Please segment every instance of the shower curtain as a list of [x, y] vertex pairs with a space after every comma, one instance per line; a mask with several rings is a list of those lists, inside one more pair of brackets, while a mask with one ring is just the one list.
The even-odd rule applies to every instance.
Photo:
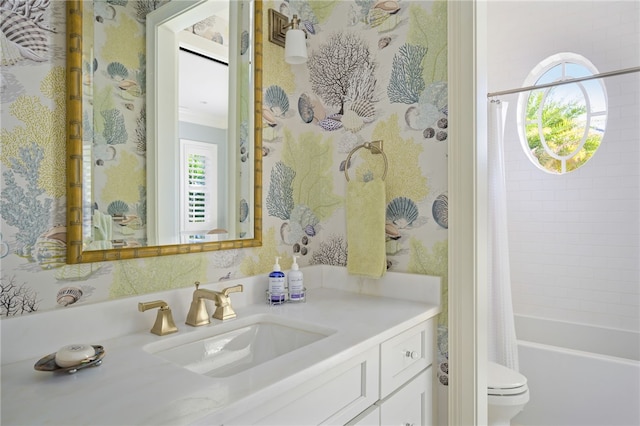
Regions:
[[504, 157], [504, 132], [505, 118], [508, 104], [499, 100], [489, 101], [488, 126], [488, 210], [489, 214], [488, 245], [489, 264], [488, 271], [488, 359], [518, 371], [518, 358], [511, 290], [507, 221], [506, 194]]

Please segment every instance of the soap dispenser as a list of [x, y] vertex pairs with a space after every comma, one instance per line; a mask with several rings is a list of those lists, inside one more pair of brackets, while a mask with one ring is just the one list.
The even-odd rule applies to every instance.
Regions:
[[285, 274], [281, 270], [279, 263], [279, 257], [275, 257], [275, 263], [273, 266], [273, 271], [269, 275], [268, 298], [268, 302], [271, 304], [280, 304], [284, 303], [286, 298], [285, 285]]
[[299, 266], [297, 263], [297, 258], [299, 257], [294, 255], [291, 270], [288, 275], [289, 301], [294, 302], [305, 301], [305, 290], [303, 282], [303, 273], [299, 270]]

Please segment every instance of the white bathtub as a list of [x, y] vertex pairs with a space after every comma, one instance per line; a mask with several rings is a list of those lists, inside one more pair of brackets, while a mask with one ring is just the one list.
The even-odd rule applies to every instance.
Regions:
[[523, 412], [514, 418], [513, 425], [562, 426], [569, 425], [584, 426], [588, 425], [607, 426], [640, 426], [640, 334], [628, 331], [603, 328], [516, 315], [516, 329], [521, 373], [527, 377], [530, 391], [530, 400]]

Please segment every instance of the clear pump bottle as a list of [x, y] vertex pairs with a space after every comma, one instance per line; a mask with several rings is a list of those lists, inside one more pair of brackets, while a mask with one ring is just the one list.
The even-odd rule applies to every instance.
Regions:
[[271, 304], [280, 304], [284, 303], [286, 299], [285, 280], [285, 274], [281, 270], [279, 263], [279, 257], [276, 257], [274, 267], [273, 265], [273, 270], [269, 275], [268, 298], [268, 302]]

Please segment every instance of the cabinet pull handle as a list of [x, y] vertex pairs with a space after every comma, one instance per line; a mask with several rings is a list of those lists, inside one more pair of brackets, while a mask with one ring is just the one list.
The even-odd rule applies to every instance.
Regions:
[[413, 359], [417, 359], [419, 358], [419, 354], [415, 351], [410, 351], [408, 350], [404, 352], [405, 357]]
[[412, 423], [405, 423], [401, 426], [414, 426], [414, 424]]

